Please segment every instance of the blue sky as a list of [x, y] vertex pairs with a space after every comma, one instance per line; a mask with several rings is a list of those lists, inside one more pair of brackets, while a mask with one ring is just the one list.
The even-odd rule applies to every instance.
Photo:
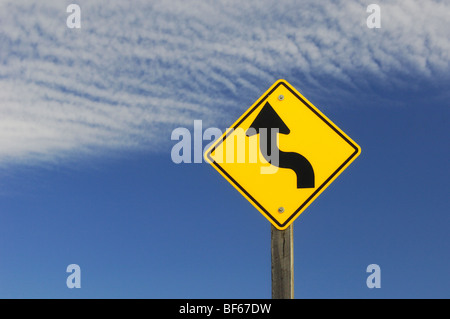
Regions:
[[[442, 1], [380, 1], [381, 29], [369, 29], [366, 25], [368, 1], [155, 1], [75, 2], [81, 6], [81, 29], [68, 29], [66, 23], [68, 1], [0, 1], [0, 298], [270, 298], [270, 223], [208, 164], [173, 164], [170, 155], [172, 130], [178, 127], [192, 128], [194, 119], [203, 120], [203, 127], [227, 128], [278, 79], [285, 78], [360, 146], [363, 152], [294, 223], [295, 298], [446, 298], [450, 297], [449, 166], [450, 5]], [[75, 263], [81, 266], [81, 290], [66, 287], [66, 266]], [[366, 267], [375, 263], [381, 267], [381, 289], [368, 289]]]

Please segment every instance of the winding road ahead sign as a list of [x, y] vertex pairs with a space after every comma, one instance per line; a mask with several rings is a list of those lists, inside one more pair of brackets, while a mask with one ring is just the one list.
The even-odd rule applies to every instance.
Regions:
[[205, 159], [266, 217], [275, 227], [281, 230], [286, 229], [330, 184], [360, 153], [360, 147], [285, 80], [278, 80], [205, 152]]

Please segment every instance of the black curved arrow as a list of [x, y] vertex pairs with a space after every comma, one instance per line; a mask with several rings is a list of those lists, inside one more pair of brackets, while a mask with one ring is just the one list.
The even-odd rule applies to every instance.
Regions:
[[[249, 137], [256, 134], [266, 134], [267, 148], [266, 147], [267, 152], [263, 152], [261, 145], [263, 138], [260, 138], [260, 146], [261, 152], [267, 161], [271, 162], [270, 156], [271, 154], [271, 129], [278, 129], [280, 134], [289, 134], [290, 130], [268, 102], [266, 103], [245, 134]], [[315, 188], [315, 180], [314, 171], [309, 161], [303, 156], [297, 153], [291, 152], [284, 152], [279, 149], [279, 162], [277, 166], [281, 168], [285, 168], [293, 170], [296, 174], [297, 178], [297, 188]], [[267, 130], [259, 130], [264, 127]], [[276, 164], [272, 163], [270, 164], [274, 165]]]

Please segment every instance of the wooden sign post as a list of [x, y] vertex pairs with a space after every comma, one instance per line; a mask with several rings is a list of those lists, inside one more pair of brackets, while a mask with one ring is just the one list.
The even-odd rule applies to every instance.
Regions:
[[293, 236], [293, 225], [291, 224], [286, 230], [279, 230], [271, 224], [271, 248], [272, 294], [273, 299], [294, 299], [294, 271]]

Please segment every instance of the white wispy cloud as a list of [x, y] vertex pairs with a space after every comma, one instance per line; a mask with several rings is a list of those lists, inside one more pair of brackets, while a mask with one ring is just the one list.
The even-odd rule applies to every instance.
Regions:
[[223, 119], [233, 120], [264, 90], [278, 78], [285, 78], [294, 84], [299, 82], [313, 94], [329, 94], [347, 90], [359, 91], [368, 90], [375, 81], [386, 87], [401, 88], [410, 84], [410, 78], [450, 80], [450, 3], [442, 1], [379, 1], [382, 12], [382, 29], [367, 29], [366, 22], [368, 1], [236, 1], [186, 0], [150, 1], [77, 1], [81, 8], [81, 29], [67, 29], [66, 22], [68, 1], [20, 1], [0, 0], [0, 163], [52, 160], [75, 154], [87, 154], [122, 148], [152, 148], [170, 141], [170, 130], [176, 126], [192, 124], [193, 119], [203, 119], [206, 124], [221, 124]]

